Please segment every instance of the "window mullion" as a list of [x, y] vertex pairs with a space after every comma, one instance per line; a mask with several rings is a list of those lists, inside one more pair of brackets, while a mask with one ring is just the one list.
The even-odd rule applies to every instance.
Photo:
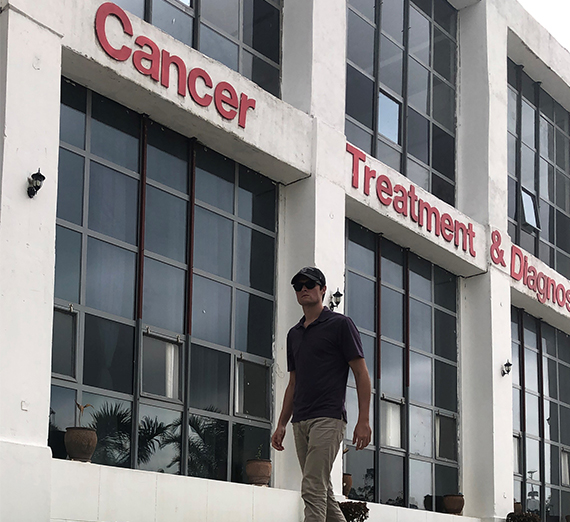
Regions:
[[410, 4], [409, 0], [404, 3], [404, 27], [403, 42], [404, 48], [402, 65], [403, 69], [402, 90], [402, 96], [403, 100], [402, 107], [402, 127], [401, 144], [402, 150], [401, 155], [400, 172], [407, 177], [407, 169], [408, 163], [407, 159], [408, 141], [408, 135], [407, 131], [408, 127], [408, 74], [409, 54]]
[[410, 507], [409, 501], [410, 483], [410, 446], [409, 442], [410, 410], [410, 399], [409, 395], [410, 379], [410, 324], [409, 320], [410, 306], [410, 284], [409, 261], [409, 249], [404, 249], [404, 342], [405, 346], [404, 353], [404, 363], [405, 367], [404, 376], [404, 397], [405, 405], [403, 414], [404, 418], [405, 436], [403, 437], [405, 454], [404, 465], [404, 484], [405, 506]]

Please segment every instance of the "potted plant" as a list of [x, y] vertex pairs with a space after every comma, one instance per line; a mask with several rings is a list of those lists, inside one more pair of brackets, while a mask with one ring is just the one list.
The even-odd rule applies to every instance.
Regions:
[[349, 501], [345, 502], [339, 503], [339, 506], [347, 522], [363, 522], [368, 519], [369, 514], [369, 510], [366, 502], [360, 502]]
[[443, 496], [443, 505], [446, 512], [452, 514], [461, 514], [464, 506], [464, 497], [462, 493], [455, 494], [449, 494]]
[[272, 464], [270, 459], [263, 459], [262, 456], [263, 444], [260, 444], [254, 459], [250, 459], [246, 461], [246, 474], [250, 484], [264, 486], [268, 486], [271, 476]]
[[81, 421], [85, 408], [94, 406], [87, 404], [83, 406], [76, 402], [76, 405], [79, 410], [79, 426], [75, 427], [68, 427], [65, 434], [64, 441], [67, 453], [71, 460], [75, 460], [83, 462], [90, 462], [97, 444], [97, 434], [95, 430], [91, 428], [81, 426]]
[[534, 513], [528, 512], [524, 512], [518, 513], [512, 512], [507, 515], [506, 520], [508, 522], [540, 522], [540, 516]]

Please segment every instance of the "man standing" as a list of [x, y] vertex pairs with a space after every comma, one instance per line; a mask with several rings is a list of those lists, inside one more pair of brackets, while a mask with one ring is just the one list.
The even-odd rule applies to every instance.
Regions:
[[326, 288], [325, 276], [317, 267], [304, 267], [291, 280], [298, 302], [303, 308], [304, 316], [287, 334], [287, 353], [289, 378], [277, 427], [272, 437], [272, 447], [281, 452], [284, 448], [282, 443], [285, 436], [287, 423], [291, 417], [297, 454], [303, 475], [301, 491], [305, 506], [305, 522], [346, 522], [344, 517], [334, 497], [330, 475], [333, 464], [345, 434], [346, 424], [345, 396], [349, 367], [353, 371], [357, 387], [359, 414], [353, 436], [353, 442], [358, 450], [365, 448], [370, 442], [369, 408], [371, 392], [371, 384], [362, 349], [360, 335], [351, 319], [339, 313], [334, 313], [323, 305]]

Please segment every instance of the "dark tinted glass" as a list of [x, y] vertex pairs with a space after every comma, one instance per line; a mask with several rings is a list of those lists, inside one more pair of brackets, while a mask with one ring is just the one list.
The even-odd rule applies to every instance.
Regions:
[[559, 373], [560, 399], [562, 401], [570, 405], [570, 367], [560, 364], [558, 365]]
[[430, 53], [431, 39], [430, 22], [426, 17], [413, 7], [410, 7], [409, 34], [409, 48], [410, 52], [425, 64], [430, 66]]
[[374, 495], [376, 476], [375, 478], [374, 451], [358, 451], [350, 450], [346, 455], [345, 472], [352, 474], [352, 487], [347, 497], [355, 500], [366, 501], [370, 502], [374, 500]]
[[145, 257], [143, 297], [143, 322], [175, 332], [181, 333], [185, 331], [185, 271], [167, 264]]
[[376, 157], [382, 161], [385, 164], [398, 172], [401, 172], [401, 154], [393, 147], [388, 145], [381, 140], [377, 140], [377, 150]]
[[436, 511], [444, 512], [444, 509], [439, 509], [437, 501], [437, 497], [452, 494], [459, 494], [458, 481], [458, 469], [451, 467], [439, 465], [435, 465], [435, 470], [436, 503]]
[[180, 399], [180, 345], [152, 337], [147, 336], [143, 336], [142, 361], [143, 372], [142, 383], [142, 388], [143, 392], [161, 396], [173, 399]]
[[517, 132], [517, 102], [518, 94], [516, 90], [509, 88], [508, 91], [508, 131], [514, 134], [518, 133]]
[[[554, 243], [555, 239], [554, 228], [554, 223], [555, 209], [551, 206], [541, 201], [540, 210], [540, 226], [541, 224], [540, 236], [546, 240]], [[516, 197], [516, 192], [513, 196]]]
[[201, 13], [202, 17], [212, 23], [217, 27], [235, 37], [238, 37], [238, 24], [239, 0], [208, 0], [201, 3]]
[[88, 225], [90, 229], [132, 244], [137, 244], [137, 233], [138, 181], [132, 178], [92, 161], [90, 165], [89, 212]]
[[403, 334], [404, 326], [403, 322], [404, 314], [404, 295], [386, 287], [382, 287], [381, 294], [381, 335], [403, 343]]
[[527, 389], [533, 391], [538, 392], [538, 354], [532, 350], [524, 349], [525, 375], [525, 385]]
[[438, 28], [434, 28], [434, 53], [433, 66], [436, 72], [437, 72], [447, 80], [453, 83], [455, 78], [455, 54], [456, 50], [455, 43], [442, 32]]
[[74, 84], [70, 81], [62, 78], [61, 87], [60, 131], [60, 139], [65, 142], [83, 149], [85, 141], [86, 90], [84, 87]]
[[560, 442], [566, 445], [570, 445], [570, 408], [565, 407], [560, 405]]
[[88, 238], [87, 256], [86, 297], [87, 306], [133, 319], [135, 290], [136, 254], [92, 238]]
[[559, 210], [556, 213], [556, 245], [560, 248], [564, 250], [565, 252], [570, 253], [570, 234], [568, 234], [568, 230], [570, 230], [570, 218], [563, 214]]
[[381, 391], [390, 396], [399, 397], [403, 396], [403, 349], [391, 343], [383, 341], [381, 345]]
[[232, 221], [198, 206], [195, 207], [194, 230], [194, 266], [220, 276], [230, 279], [232, 272], [233, 230], [233, 225]]
[[540, 119], [540, 148], [541, 156], [549, 158], [552, 161], [554, 161], [554, 129], [553, 125], [545, 120], [543, 116]]
[[270, 459], [270, 434], [269, 430], [252, 426], [246, 426], [242, 424], [235, 424], [233, 429], [232, 446], [232, 482], [247, 483], [247, 478], [245, 468], [247, 460], [257, 458]]
[[93, 427], [97, 432], [98, 442], [92, 458], [93, 463], [123, 467], [130, 467], [131, 463], [130, 451], [131, 447], [132, 419], [132, 404], [126, 401], [89, 393], [83, 393], [82, 403], [91, 404], [94, 408], [86, 408], [84, 415], [83, 426]]
[[433, 464], [412, 459], [411, 458], [409, 467], [410, 479], [410, 496], [409, 500], [411, 508], [422, 509], [427, 509], [432, 507], [429, 504], [432, 499], [432, 465]]
[[385, 36], [381, 34], [380, 39], [380, 68], [379, 77], [381, 82], [398, 94], [402, 95], [402, 83], [403, 51]]
[[546, 323], [542, 323], [541, 326], [542, 346], [544, 352], [555, 357], [557, 353], [556, 348], [556, 330], [551, 326]]
[[356, 8], [359, 12], [367, 17], [371, 20], [374, 20], [375, 6], [375, 0], [350, 0], [350, 5]]
[[454, 180], [455, 178], [455, 139], [450, 135], [435, 125], [432, 125], [433, 137], [432, 149], [433, 167], [439, 172], [449, 179]]
[[193, 30], [193, 18], [189, 15], [178, 9], [165, 0], [153, 0], [152, 5], [152, 24], [161, 29], [175, 38], [189, 46], [192, 46]]
[[141, 404], [139, 412], [138, 465], [140, 469], [173, 474], [180, 474], [181, 429], [182, 415], [178, 412], [149, 406]]
[[432, 172], [432, 193], [436, 196], [444, 201], [450, 205], [455, 206], [455, 193], [453, 184], [447, 181], [443, 178]]
[[457, 367], [435, 360], [435, 406], [452, 411], [457, 411]]
[[346, 109], [346, 113], [367, 127], [371, 128], [373, 119], [373, 106], [374, 86], [373, 81], [368, 78], [351, 66], [347, 65]]
[[174, 132], [155, 123], [150, 122], [148, 129], [147, 164], [147, 177], [180, 191], [186, 193], [188, 192], [188, 142], [184, 137]]
[[409, 255], [409, 266], [410, 270], [409, 279], [410, 294], [421, 298], [427, 301], [432, 301], [431, 288], [431, 263], [420, 258], [414, 255]]
[[557, 366], [555, 361], [551, 359], [544, 357], [543, 360], [543, 386], [544, 394], [552, 398], [557, 398]]
[[193, 285], [192, 324], [192, 333], [193, 337], [209, 341], [226, 346], [230, 346], [230, 320], [231, 298], [231, 287], [218, 283], [200, 276], [195, 275]]
[[[540, 93], [540, 108], [541, 112], [545, 114], [551, 121], [554, 121], [554, 101], [551, 96], [548, 95], [545, 91], [541, 90]], [[513, 76], [511, 72], [512, 71], [514, 64], [509, 61], [509, 77]]]
[[430, 174], [427, 168], [422, 166], [408, 158], [407, 163], [407, 169], [406, 176], [412, 181], [418, 185], [425, 190], [429, 191], [430, 187]]
[[555, 124], [564, 130], [564, 131], [568, 132], [568, 112], [558, 103], [554, 101], [554, 120]]
[[266, 61], [244, 50], [242, 52], [242, 64], [241, 73], [267, 91], [277, 97], [279, 97], [280, 89], [279, 69], [273, 66]]
[[[524, 343], [526, 347], [537, 348], [537, 320], [533, 317], [526, 313], [523, 315], [524, 333]], [[536, 370], [536, 363], [535, 368]]]
[[567, 168], [568, 162], [568, 140], [562, 132], [556, 129], [556, 162], [557, 166], [564, 170], [568, 169]]
[[85, 315], [85, 334], [83, 378], [84, 384], [115, 391], [126, 393], [133, 393], [133, 371], [134, 337], [134, 328], [94, 316]]
[[540, 464], [540, 444], [538, 440], [527, 438], [526, 439], [526, 460], [527, 470], [534, 472], [531, 476], [533, 480], [537, 481], [541, 481]]
[[346, 302], [347, 312], [357, 325], [370, 331], [374, 331], [375, 327], [375, 282], [350, 272], [347, 272], [346, 279], [347, 289]]
[[[437, 415], [436, 420], [438, 432], [436, 439], [438, 442], [437, 457], [452, 460], [457, 460], [457, 432], [456, 421], [454, 418], [441, 415]], [[453, 469], [457, 474], [457, 470], [453, 468], [444, 468], [447, 469]], [[457, 483], [455, 483], [455, 487], [457, 487]]]
[[395, 143], [400, 143], [400, 104], [389, 97], [380, 92], [378, 98], [378, 132]]
[[116, 4], [125, 10], [133, 14], [139, 18], [144, 19], [144, 12], [145, 0], [116, 0]]
[[369, 155], [372, 154], [372, 137], [370, 133], [364, 130], [360, 127], [350, 121], [351, 120], [345, 119], [345, 132], [347, 141], [355, 145]]
[[194, 414], [190, 414], [189, 419], [190, 428], [188, 442], [188, 473], [191, 476], [221, 480], [226, 480], [227, 476], [228, 442], [228, 422]]
[[539, 400], [537, 396], [527, 393], [525, 399], [526, 397], [526, 431], [527, 433], [535, 436], [539, 436]]
[[376, 235], [352, 221], [347, 222], [349, 240], [347, 244], [347, 252], [346, 254], [348, 266], [374, 277], [376, 272], [375, 267]]
[[565, 362], [570, 363], [570, 336], [559, 330], [557, 330], [558, 357]]
[[567, 278], [570, 278], [570, 258], [563, 253], [557, 250], [556, 255], [556, 270]]
[[513, 384], [520, 385], [520, 346], [513, 341], [512, 345], [512, 362], [513, 366], [511, 370]]
[[433, 435], [432, 418], [432, 414], [431, 410], [421, 408], [414, 406], [410, 406], [409, 414], [410, 416], [409, 423], [410, 421], [410, 445], [409, 449], [412, 454], [416, 454], [423, 455], [428, 457], [432, 457], [432, 439]]
[[530, 147], [535, 149], [535, 117], [536, 113], [534, 108], [524, 100], [522, 101], [521, 122], [521, 137], [522, 141]]
[[186, 259], [187, 246], [186, 242], [187, 232], [187, 202], [179, 198], [150, 186], [147, 186], [145, 214], [145, 249], [184, 263]]
[[455, 34], [456, 28], [456, 19], [457, 17], [455, 9], [445, 0], [434, 0], [434, 11], [435, 21], [440, 25], [447, 31], [453, 35]]
[[81, 253], [81, 234], [70, 230], [60, 226], [56, 226], [56, 254], [55, 277], [55, 297], [63, 299], [70, 302], [79, 303], [79, 296]]
[[390, 284], [399, 288], [403, 288], [403, 265], [404, 261], [403, 250], [395, 244], [385, 240], [383, 240], [381, 244], [381, 253], [382, 257], [381, 262], [381, 282]]
[[408, 65], [408, 103], [421, 112], [425, 114], [429, 114], [429, 96], [430, 74], [428, 70], [417, 61], [412, 58], [410, 58]]
[[238, 361], [237, 375], [238, 405], [238, 412], [244, 414], [262, 418], [269, 419], [269, 374], [268, 367], [257, 364], [247, 361]]
[[433, 116], [435, 120], [447, 128], [447, 129], [454, 130], [455, 101], [455, 90], [434, 76], [433, 81]]
[[92, 101], [91, 144], [91, 152], [133, 171], [138, 171], [139, 165], [139, 150], [140, 118], [138, 114], [113, 101], [94, 93], [92, 93]]
[[544, 403], [544, 435], [545, 439], [554, 441], [558, 441], [559, 437], [558, 436], [559, 425], [558, 418], [558, 406], [556, 403], [545, 400]]
[[235, 163], [227, 158], [211, 150], [199, 147], [196, 152], [196, 199], [197, 199], [221, 209], [233, 213], [234, 205], [234, 193]]
[[57, 209], [57, 217], [80, 225], [82, 224], [83, 199], [84, 158], [68, 151], [60, 148], [59, 157], [58, 186]]
[[429, 163], [429, 121], [412, 109], [410, 109], [408, 115], [408, 149], [410, 154], [425, 163]]
[[235, 345], [236, 349], [244, 351], [268, 358], [272, 358], [273, 316], [273, 303], [266, 299], [244, 292], [238, 290], [236, 296], [236, 341]]
[[236, 277], [238, 282], [269, 294], [273, 294], [274, 282], [274, 272], [275, 242], [274, 238], [245, 226], [239, 224], [237, 238], [237, 273]]
[[212, 350], [198, 345], [192, 345], [190, 367], [191, 365], [190, 388], [190, 405], [196, 408], [228, 414], [229, 410], [230, 366], [230, 355], [216, 350]]
[[410, 375], [409, 392], [410, 400], [427, 404], [432, 404], [432, 360], [428, 357], [411, 351], [410, 356]]
[[457, 361], [457, 342], [456, 333], [457, 335], [456, 321], [455, 317], [439, 310], [435, 310], [435, 353], [452, 361]]
[[391, 36], [396, 41], [401, 44], [403, 43], [404, 6], [403, 5], [403, 0], [385, 0], [382, 2], [381, 13], [381, 24], [382, 30]]
[[432, 352], [432, 307], [414, 299], [410, 299], [409, 302], [410, 324], [410, 346], [417, 349], [427, 352]]
[[200, 51], [210, 57], [222, 63], [233, 70], [238, 70], [238, 46], [218, 33], [208, 27], [204, 24], [201, 24], [200, 31]]
[[347, 59], [351, 61], [358, 66], [368, 74], [373, 74], [374, 68], [374, 41], [375, 31], [373, 26], [368, 22], [363, 19], [349, 9], [347, 22], [348, 28]]
[[75, 390], [55, 386], [51, 386], [51, 393], [48, 444], [51, 449], [54, 458], [67, 459], [67, 453], [64, 441], [65, 432], [66, 428], [75, 426], [75, 412], [77, 409], [75, 404], [76, 396]]
[[62, 312], [55, 310], [53, 318], [52, 347], [52, 372], [70, 376], [75, 376], [75, 315]]
[[404, 458], [395, 455], [380, 453], [380, 470], [390, 470], [390, 473], [380, 473], [380, 502], [384, 504], [388, 504], [396, 506], [404, 506]]
[[512, 394], [513, 398], [513, 431], [521, 431], [521, 402], [520, 397], [521, 393], [518, 389], [514, 389]]
[[280, 36], [281, 32], [280, 23], [280, 14], [278, 9], [264, 0], [244, 0], [243, 7], [244, 26], [243, 27], [243, 39], [245, 43], [275, 62], [280, 63]]

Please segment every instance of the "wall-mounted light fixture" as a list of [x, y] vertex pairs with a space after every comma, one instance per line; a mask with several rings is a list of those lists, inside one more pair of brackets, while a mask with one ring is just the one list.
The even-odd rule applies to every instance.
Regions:
[[337, 286], [337, 291], [333, 294], [331, 296], [329, 304], [329, 308], [332, 310], [340, 305], [341, 300], [343, 296], [343, 295]]
[[504, 376], [510, 374], [512, 366], [513, 366], [511, 362], [508, 359], [505, 364], [503, 366], [501, 372], [503, 377]]
[[30, 178], [28, 178], [28, 186], [27, 191], [29, 198], [33, 198], [43, 185], [43, 181], [45, 180], [45, 176], [41, 173], [39, 167], [36, 173], [32, 174]]

